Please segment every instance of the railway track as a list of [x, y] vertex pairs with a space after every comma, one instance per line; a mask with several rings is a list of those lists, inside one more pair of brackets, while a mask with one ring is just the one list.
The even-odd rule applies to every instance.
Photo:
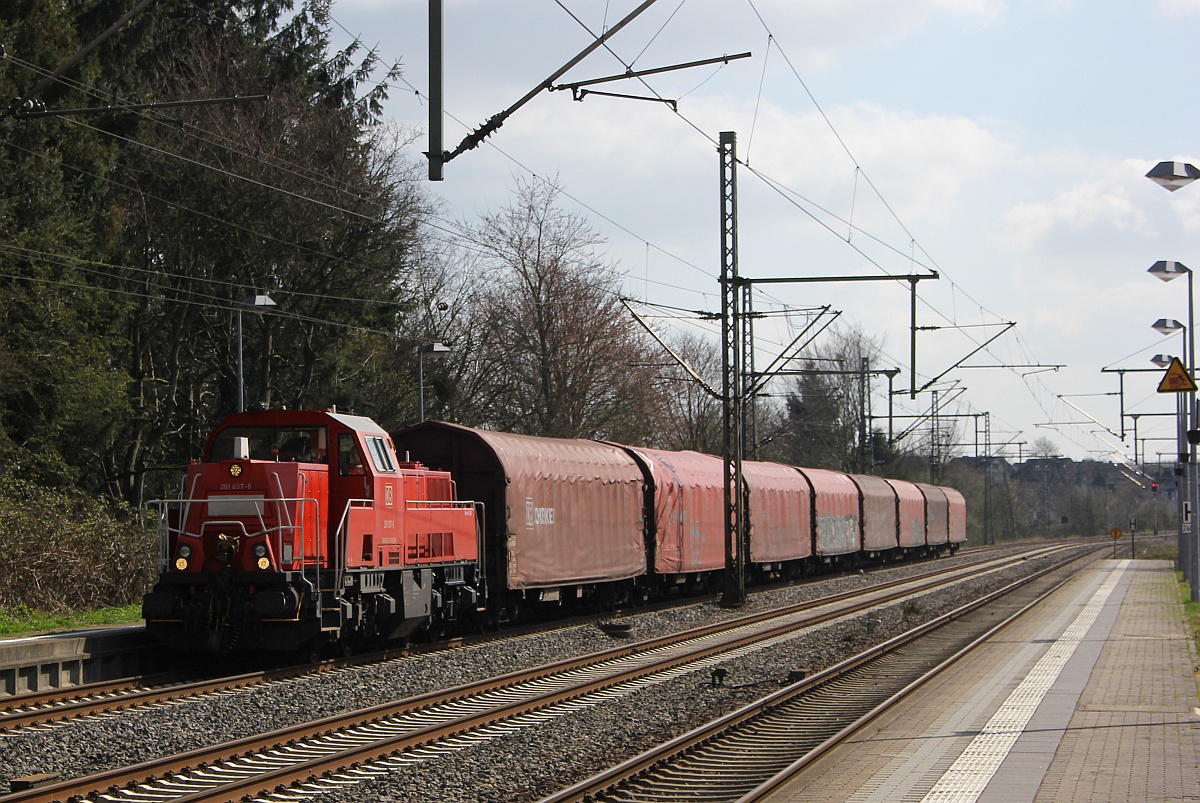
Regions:
[[592, 614], [554, 622], [508, 629], [498, 633], [459, 637], [432, 644], [382, 650], [346, 658], [326, 660], [318, 663], [276, 667], [231, 675], [201, 674], [194, 672], [168, 672], [121, 678], [0, 698], [0, 735], [29, 727], [53, 727], [94, 716], [107, 716], [141, 707], [171, 704], [212, 694], [225, 694], [269, 684], [309, 678], [326, 673], [366, 666], [394, 660], [524, 635], [547, 632], [586, 623], [598, 622], [607, 617]]
[[1069, 579], [1056, 577], [1064, 567], [1055, 565], [903, 634], [549, 797], [539, 803], [632, 803], [636, 801], [707, 801], [713, 803], [757, 803], [804, 770], [811, 762], [850, 736], [920, 685], [935, 676], [995, 632], [1010, 624]]
[[[98, 716], [109, 716], [136, 708], [177, 703], [211, 694], [225, 694], [271, 683], [282, 683], [356, 665], [356, 661], [340, 660], [318, 664], [261, 670], [230, 676], [196, 678], [196, 674], [168, 673], [106, 681], [21, 695], [3, 700], [5, 704], [0, 710], [0, 734], [30, 727], [56, 727], [76, 720]], [[369, 660], [375, 662], [393, 659], [398, 651], [373, 655]]]
[[142, 699], [147, 693], [187, 683], [184, 679], [169, 675], [124, 678], [117, 681], [100, 682], [23, 694], [4, 700], [5, 705], [0, 711], [0, 733], [28, 727], [60, 722], [74, 717], [110, 713], [124, 708], [127, 703]]
[[[410, 655], [482, 643], [493, 640], [599, 621], [606, 617], [590, 615], [552, 623], [508, 629], [501, 633], [452, 639], [446, 642], [404, 650], [390, 649], [345, 659], [331, 660], [315, 665], [303, 665], [262, 670], [221, 677], [199, 676], [195, 673], [174, 672], [132, 677], [17, 695], [0, 700], [0, 734], [30, 727], [55, 727], [73, 720], [96, 716], [108, 716], [138, 707], [170, 704], [211, 694], [219, 694], [252, 688], [263, 684], [289, 681], [350, 667], [369, 665]], [[642, 608], [638, 612], [668, 607], [664, 604]], [[695, 598], [692, 604], [703, 603], [707, 598]], [[976, 548], [981, 555], [992, 550]]]
[[741, 652], [763, 649], [775, 640], [791, 638], [796, 630], [1017, 564], [1028, 556], [991, 559], [973, 567], [957, 567], [816, 600], [667, 637], [645, 641], [461, 687], [375, 707], [160, 760], [10, 795], [7, 802], [64, 800], [103, 793], [106, 799], [131, 801], [220, 800], [255, 798], [295, 799], [295, 795], [358, 782], [393, 770], [399, 765], [529, 726], [548, 717], [555, 717], [672, 676], [702, 670]]

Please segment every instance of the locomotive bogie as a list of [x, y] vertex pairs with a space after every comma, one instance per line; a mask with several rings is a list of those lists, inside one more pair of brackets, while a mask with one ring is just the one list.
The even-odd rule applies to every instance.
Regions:
[[316, 637], [320, 630], [302, 614], [311, 601], [307, 580], [286, 573], [265, 575], [231, 572], [207, 577], [163, 576], [150, 594], [143, 600], [143, 612], [149, 634], [176, 650], [222, 653], [245, 649], [285, 650]]

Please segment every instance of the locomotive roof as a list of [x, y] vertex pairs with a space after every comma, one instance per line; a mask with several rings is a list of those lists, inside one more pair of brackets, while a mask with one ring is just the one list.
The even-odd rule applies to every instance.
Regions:
[[383, 429], [373, 420], [367, 417], [345, 414], [326, 409], [300, 409], [294, 410], [269, 409], [239, 412], [231, 414], [223, 420], [219, 428], [231, 426], [310, 426], [324, 424], [330, 419], [353, 431], [377, 433], [384, 433]]
[[382, 427], [373, 420], [367, 417], [343, 414], [330, 412], [329, 417], [341, 423], [348, 428], [356, 431], [371, 432], [383, 432]]

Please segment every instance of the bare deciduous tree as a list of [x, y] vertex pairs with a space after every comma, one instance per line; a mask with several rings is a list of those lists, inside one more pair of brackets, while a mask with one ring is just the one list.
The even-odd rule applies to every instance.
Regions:
[[[661, 372], [667, 382], [659, 434], [654, 445], [673, 450], [692, 450], [720, 456], [723, 448], [722, 420], [723, 416], [722, 401], [711, 394], [682, 367], [672, 365]], [[721, 357], [718, 344], [695, 335], [682, 335], [671, 339], [671, 348], [705, 379], [710, 388], [720, 389], [720, 375]]]
[[658, 359], [647, 338], [619, 301], [619, 275], [599, 252], [604, 242], [583, 218], [559, 207], [560, 189], [553, 182], [521, 181], [510, 206], [486, 216], [475, 226], [462, 226], [462, 234], [476, 254], [469, 265], [475, 295], [472, 322], [476, 335], [476, 370], [483, 374], [475, 384], [483, 403], [470, 412], [474, 422], [510, 431], [560, 437], [600, 437], [643, 443], [651, 433], [663, 390], [653, 363]]
[[1029, 452], [1029, 457], [1037, 459], [1050, 459], [1060, 456], [1057, 447], [1052, 440], [1043, 436], [1034, 439], [1030, 445]]

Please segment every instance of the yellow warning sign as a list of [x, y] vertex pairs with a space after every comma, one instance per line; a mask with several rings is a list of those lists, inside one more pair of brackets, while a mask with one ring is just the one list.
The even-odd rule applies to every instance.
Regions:
[[1197, 385], [1184, 366], [1178, 358], [1173, 357], [1157, 389], [1159, 393], [1181, 393], [1197, 391]]

